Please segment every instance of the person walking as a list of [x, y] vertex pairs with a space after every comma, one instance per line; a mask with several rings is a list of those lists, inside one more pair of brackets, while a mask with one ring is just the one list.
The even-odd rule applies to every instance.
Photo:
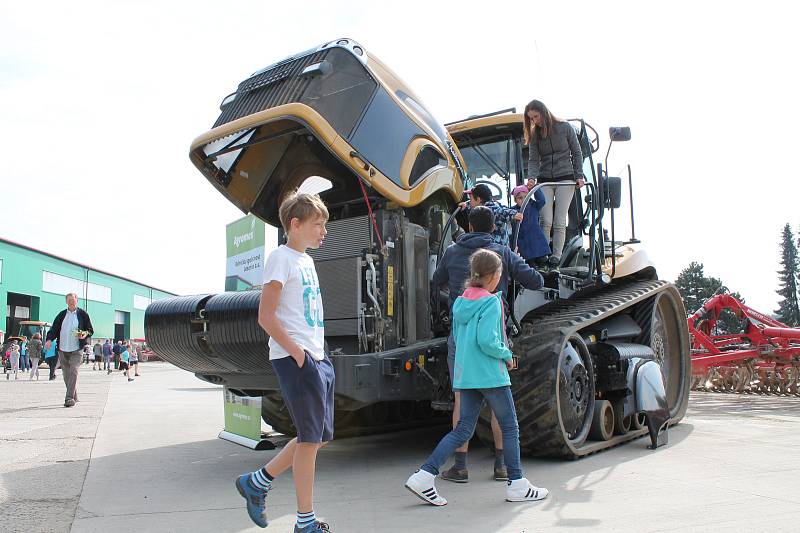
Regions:
[[93, 361], [93, 351], [91, 343], [89, 343], [83, 347], [82, 350], [84, 360], [84, 364], [88, 364], [92, 359]]
[[62, 373], [66, 388], [64, 407], [73, 407], [78, 400], [77, 389], [77, 382], [78, 372], [81, 361], [83, 347], [87, 345], [93, 332], [93, 327], [89, 315], [77, 306], [78, 300], [77, 294], [69, 292], [66, 296], [67, 308], [59, 313], [55, 318], [52, 326], [47, 335], [46, 348], [54, 340], [58, 339], [58, 356], [61, 363]]
[[29, 369], [29, 362], [28, 353], [27, 349], [28, 343], [27, 337], [22, 336], [22, 341], [20, 347], [20, 363], [19, 365], [22, 372], [27, 372]]
[[138, 368], [138, 363], [139, 365], [138, 356], [138, 351], [133, 343], [128, 345], [129, 357], [129, 372], [133, 372], [135, 376], [139, 377]]
[[[505, 296], [511, 274], [523, 287], [534, 290], [542, 287], [544, 282], [542, 276], [507, 246], [496, 243], [492, 234], [495, 224], [494, 213], [487, 206], [476, 206], [470, 211], [468, 219], [470, 232], [463, 235], [445, 250], [433, 275], [432, 284], [435, 290], [446, 285], [449, 290], [449, 307], [452, 316], [453, 305], [464, 290], [470, 275], [469, 259], [476, 250], [485, 249], [494, 251], [501, 257], [503, 272], [497, 289]], [[467, 464], [468, 442], [455, 451], [455, 464], [442, 474], [442, 479], [460, 483], [468, 483], [468, 471]], [[495, 445], [494, 479], [498, 481], [507, 480], [507, 470], [504, 464], [504, 452], [501, 430], [497, 419], [493, 414], [491, 424]], [[460, 393], [455, 386], [454, 370], [456, 350], [456, 344], [452, 331], [448, 339], [448, 355], [447, 360], [451, 385], [454, 391], [453, 427], [455, 428], [460, 418]]]
[[41, 334], [37, 332], [33, 334], [31, 340], [28, 344], [28, 354], [31, 365], [29, 380], [33, 380], [35, 375], [37, 382], [39, 379], [39, 363], [42, 356], [43, 348], [43, 344], [41, 340]]
[[112, 346], [109, 339], [105, 339], [105, 341], [102, 347], [103, 361], [103, 369], [107, 371], [107, 374], [111, 374], [112, 371], [111, 366], [111, 359], [113, 354], [112, 350]]
[[[582, 168], [583, 160], [582, 152], [575, 129], [567, 122], [555, 117], [541, 101], [533, 100], [526, 105], [524, 115], [524, 142], [529, 146], [528, 178], [537, 180], [539, 184], [574, 182], [578, 188], [583, 187], [585, 181]], [[552, 253], [547, 262], [551, 271], [558, 271], [566, 236], [567, 214], [573, 199], [575, 188], [565, 186], [543, 187], [546, 203], [541, 212], [541, 228], [549, 241], [552, 229]]]
[[57, 354], [57, 347], [58, 343], [57, 339], [53, 340], [49, 347], [47, 347], [47, 343], [45, 343], [45, 348], [44, 353], [45, 361], [49, 367], [49, 380], [51, 381], [56, 379], [56, 375], [55, 372], [57, 364], [58, 359]]
[[472, 437], [484, 399], [496, 415], [502, 431], [504, 456], [508, 472], [506, 500], [510, 502], [536, 501], [546, 498], [549, 490], [532, 485], [523, 475], [520, 456], [519, 431], [508, 371], [513, 369], [513, 358], [505, 336], [505, 314], [501, 294], [493, 294], [503, 276], [503, 265], [501, 257], [495, 251], [480, 249], [470, 257], [470, 277], [465, 290], [453, 305], [453, 333], [456, 345], [455, 386], [461, 390], [461, 415], [457, 426], [441, 440], [432, 453], [418, 470], [407, 479], [405, 487], [427, 503], [437, 506], [445, 505], [448, 501], [437, 492], [434, 481], [439, 469], [453, 452]]
[[134, 380], [133, 379], [130, 374], [130, 369], [129, 362], [130, 354], [128, 350], [128, 346], [124, 345], [120, 354], [120, 368], [123, 372], [123, 375], [127, 377], [129, 382]]
[[98, 339], [92, 348], [93, 356], [93, 370], [102, 370], [103, 355], [102, 346]]
[[18, 380], [18, 375], [20, 367], [20, 348], [15, 339], [10, 347], [10, 356], [11, 370], [6, 375], [7, 379], [10, 379], [10, 375], [13, 373], [15, 380]]
[[114, 357], [114, 368], [119, 370], [120, 366], [120, 355], [123, 351], [122, 344], [122, 340], [116, 342], [112, 348], [112, 352]]
[[313, 507], [313, 493], [316, 459], [319, 449], [334, 438], [334, 369], [325, 347], [323, 307], [318, 278], [313, 259], [306, 252], [307, 248], [319, 248], [326, 234], [327, 208], [317, 195], [296, 193], [284, 200], [279, 209], [279, 218], [289, 241], [273, 251], [266, 262], [258, 316], [259, 325], [269, 334], [269, 357], [278, 379], [283, 399], [297, 431], [297, 437], [289, 441], [270, 462], [258, 470], [240, 475], [235, 482], [237, 490], [246, 501], [248, 514], [253, 522], [262, 528], [267, 526], [266, 498], [277, 477], [291, 467], [294, 480], [297, 506], [295, 533], [320, 533], [330, 531], [329, 526], [317, 520]]

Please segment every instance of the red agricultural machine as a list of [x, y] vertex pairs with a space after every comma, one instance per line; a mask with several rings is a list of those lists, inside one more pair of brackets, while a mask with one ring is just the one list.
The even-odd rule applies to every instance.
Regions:
[[[800, 329], [790, 327], [743, 304], [729, 294], [721, 294], [710, 299], [693, 315], [688, 318], [688, 328], [691, 336], [692, 390], [791, 395], [800, 396]], [[722, 312], [727, 309], [741, 320], [741, 333], [715, 334], [715, 328]]]

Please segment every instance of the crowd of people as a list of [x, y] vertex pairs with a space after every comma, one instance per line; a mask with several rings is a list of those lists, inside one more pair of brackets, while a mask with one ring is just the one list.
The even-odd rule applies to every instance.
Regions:
[[[21, 342], [15, 339], [10, 342], [3, 356], [3, 360], [6, 364], [6, 379], [19, 379], [20, 374], [28, 374], [28, 380], [39, 380], [40, 376], [39, 369], [41, 363], [47, 364], [50, 370], [49, 375], [49, 380], [56, 380], [56, 370], [62, 367], [57, 354], [58, 339], [53, 339], [47, 348], [39, 333], [34, 333], [30, 339], [23, 337]], [[139, 350], [136, 345], [126, 340], [120, 340], [113, 344], [110, 339], [105, 339], [86, 344], [81, 350], [83, 364], [92, 363], [92, 370], [105, 371], [110, 374], [115, 370], [121, 370], [129, 381], [133, 381], [133, 376], [139, 376]]]
[[129, 381], [133, 381], [133, 377], [129, 374], [132, 370], [134, 376], [139, 376], [139, 348], [133, 343], [127, 340], [119, 340], [113, 343], [111, 339], [106, 339], [101, 342], [100, 340], [95, 341], [94, 345], [88, 344], [83, 348], [83, 363], [87, 365], [92, 362], [92, 370], [105, 371], [109, 374], [114, 370], [121, 370]]

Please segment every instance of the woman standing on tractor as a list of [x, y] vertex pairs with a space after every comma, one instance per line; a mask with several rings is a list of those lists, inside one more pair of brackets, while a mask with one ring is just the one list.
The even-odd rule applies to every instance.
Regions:
[[[582, 168], [583, 156], [575, 129], [567, 122], [554, 116], [541, 101], [533, 100], [526, 105], [524, 115], [524, 139], [529, 148], [527, 178], [536, 180], [541, 184], [575, 181], [578, 188], [585, 184]], [[552, 232], [552, 253], [547, 263], [551, 271], [558, 271], [566, 235], [567, 214], [575, 191], [571, 186], [543, 187], [546, 202], [541, 212], [541, 226], [546, 238], [550, 241]]]

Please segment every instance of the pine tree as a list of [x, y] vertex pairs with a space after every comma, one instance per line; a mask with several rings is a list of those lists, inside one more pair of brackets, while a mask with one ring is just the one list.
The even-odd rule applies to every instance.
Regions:
[[681, 271], [676, 280], [675, 284], [683, 300], [687, 312], [691, 314], [700, 309], [708, 297], [709, 283], [703, 272], [704, 267], [702, 263], [698, 263], [693, 261], [686, 268]]
[[798, 280], [798, 250], [791, 227], [787, 222], [782, 231], [781, 250], [781, 268], [779, 275], [780, 289], [776, 291], [782, 298], [779, 302], [779, 307], [776, 311], [776, 316], [778, 320], [792, 327], [800, 325], [800, 309], [797, 292]]

